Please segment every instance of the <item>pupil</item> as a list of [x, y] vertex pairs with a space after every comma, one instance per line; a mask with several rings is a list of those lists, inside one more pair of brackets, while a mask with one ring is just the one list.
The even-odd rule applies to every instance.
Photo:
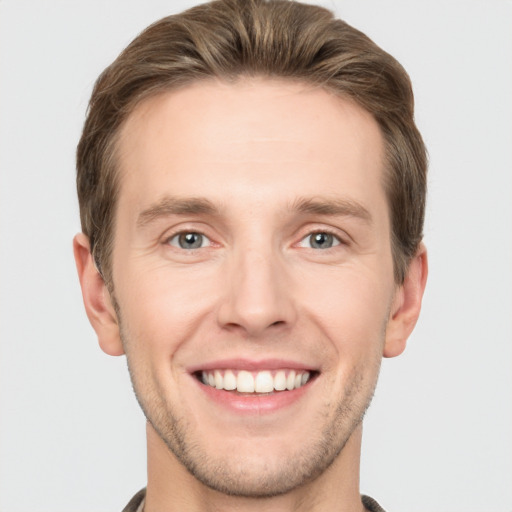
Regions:
[[188, 248], [188, 249], [201, 247], [202, 243], [202, 235], [195, 233], [186, 233], [179, 236], [180, 247], [184, 248]]
[[332, 239], [333, 239], [332, 235], [331, 235], [327, 233], [317, 233], [313, 235], [312, 236], [312, 247], [317, 248], [323, 249], [328, 248], [332, 246]]

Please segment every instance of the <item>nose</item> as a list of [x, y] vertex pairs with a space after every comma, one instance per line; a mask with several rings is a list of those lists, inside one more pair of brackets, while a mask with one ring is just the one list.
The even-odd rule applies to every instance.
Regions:
[[270, 250], [264, 251], [246, 249], [248, 250], [233, 256], [226, 269], [225, 291], [222, 295], [223, 299], [218, 311], [218, 321], [222, 328], [242, 331], [244, 335], [254, 338], [261, 337], [270, 330], [282, 329], [290, 326], [296, 320], [296, 309], [294, 304], [292, 287], [286, 271], [284, 262]]

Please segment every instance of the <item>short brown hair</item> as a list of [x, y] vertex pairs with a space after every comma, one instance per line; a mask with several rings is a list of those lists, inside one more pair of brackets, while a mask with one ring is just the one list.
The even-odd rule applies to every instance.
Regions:
[[162, 19], [145, 29], [99, 77], [94, 87], [82, 135], [77, 152], [77, 184], [82, 230], [90, 239], [92, 254], [107, 284], [112, 284], [111, 258], [118, 183], [115, 149], [120, 127], [140, 101], [153, 95], [202, 80], [215, 78], [231, 82], [242, 76], [257, 76], [290, 79], [321, 87], [352, 99], [374, 116], [383, 134], [386, 150], [385, 188], [390, 210], [395, 282], [403, 283], [408, 264], [421, 242], [425, 206], [427, 158], [422, 138], [414, 122], [414, 102], [411, 84], [408, 75], [400, 64], [363, 34], [321, 7], [285, 0], [216, 0]]

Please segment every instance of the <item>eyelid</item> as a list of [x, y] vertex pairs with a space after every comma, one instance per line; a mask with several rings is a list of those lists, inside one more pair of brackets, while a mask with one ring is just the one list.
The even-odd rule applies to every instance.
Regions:
[[333, 248], [339, 245], [344, 245], [346, 246], [351, 244], [352, 238], [346, 232], [339, 229], [324, 225], [316, 225], [312, 226], [310, 225], [305, 229], [301, 229], [300, 232], [299, 241], [293, 245], [298, 245], [310, 236], [315, 234], [322, 233], [328, 234], [334, 237], [340, 243], [333, 247]]
[[[210, 247], [212, 244], [212, 242], [208, 236], [198, 231], [184, 230], [185, 231], [180, 231], [173, 234], [165, 238], [165, 243], [180, 250], [184, 250], [191, 251], [205, 248], [206, 247]], [[201, 241], [207, 241], [207, 244], [196, 248], [190, 248], [186, 249], [182, 247], [180, 247], [179, 242], [179, 237], [187, 234], [193, 234], [201, 236], [203, 240]], [[171, 242], [175, 239], [177, 239], [177, 243], [175, 244]]]
[[[301, 247], [305, 248], [318, 250], [327, 251], [336, 247], [344, 244], [343, 240], [337, 235], [326, 230], [322, 231], [314, 231], [301, 238], [298, 244], [300, 248]], [[310, 246], [306, 246], [305, 243], [308, 240], [313, 236], [319, 234], [325, 234], [333, 237], [334, 241], [333, 246], [322, 249], [318, 249]]]
[[[170, 244], [171, 239], [183, 234], [194, 233], [200, 235], [209, 241], [208, 245], [204, 247], [201, 247], [202, 249], [213, 246], [220, 245], [214, 241], [215, 239], [211, 232], [212, 230], [206, 225], [202, 223], [188, 222], [184, 222], [165, 230], [159, 238], [162, 245], [167, 245], [182, 250], [179, 246]], [[193, 249], [189, 249], [190, 252]]]

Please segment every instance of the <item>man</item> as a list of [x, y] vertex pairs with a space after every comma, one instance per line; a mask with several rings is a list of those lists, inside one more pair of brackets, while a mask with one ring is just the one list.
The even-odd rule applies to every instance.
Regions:
[[83, 233], [75, 236], [74, 249], [86, 310], [103, 350], [110, 355], [126, 354], [134, 390], [147, 419], [148, 484], [124, 510], [154, 512], [210, 510], [343, 511], [382, 510], [375, 501], [358, 493], [362, 419], [373, 394], [382, 358], [400, 355], [419, 315], [427, 273], [426, 252], [421, 242], [426, 186], [426, 152], [413, 120], [413, 99], [409, 79], [400, 65], [362, 34], [319, 7], [285, 1], [221, 0], [163, 19], [138, 36], [96, 82], [77, 156], [78, 188]]

